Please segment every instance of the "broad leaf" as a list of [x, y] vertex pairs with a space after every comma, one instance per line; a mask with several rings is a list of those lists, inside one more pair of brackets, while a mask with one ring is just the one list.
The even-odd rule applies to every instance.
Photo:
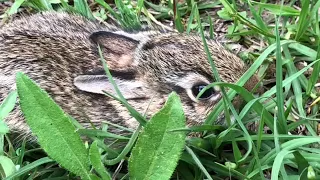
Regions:
[[143, 180], [145, 179], [152, 180], [152, 179], [156, 180], [160, 179], [164, 180], [170, 178], [176, 166], [182, 151], [185, 144], [185, 132], [181, 131], [171, 131], [171, 130], [185, 127], [185, 118], [180, 100], [176, 93], [171, 93], [164, 107], [156, 114], [152, 118], [146, 125], [143, 131], [140, 135], [134, 148], [133, 148], [131, 156], [129, 160], [129, 172], [131, 179]]
[[5, 156], [0, 156], [0, 167], [3, 169], [5, 177], [6, 177], [12, 174], [16, 171], [15, 165], [12, 161], [12, 160]]
[[57, 161], [62, 166], [85, 179], [90, 179], [88, 152], [76, 131], [68, 115], [64, 113], [62, 109], [52, 100], [46, 92], [41, 89], [30, 79], [22, 73], [17, 73], [17, 78], [16, 78], [18, 94], [20, 99], [20, 105], [25, 117], [26, 121], [30, 127], [34, 135], [36, 135], [41, 146], [51, 158]]

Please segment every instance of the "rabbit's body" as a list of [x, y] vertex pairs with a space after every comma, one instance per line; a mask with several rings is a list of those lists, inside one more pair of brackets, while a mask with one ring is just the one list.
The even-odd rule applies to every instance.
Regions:
[[[134, 128], [138, 125], [137, 121], [130, 116], [126, 109], [119, 102], [104, 95], [102, 90], [115, 94], [111, 84], [105, 75], [100, 61], [97, 44], [99, 44], [113, 76], [124, 96], [132, 106], [142, 114], [146, 111], [148, 115], [152, 115], [161, 108], [170, 92], [175, 91], [180, 95], [187, 118], [188, 124], [198, 124], [202, 122], [217, 100], [221, 98], [221, 94], [218, 89], [213, 89], [207, 93], [207, 98], [197, 101], [194, 94], [205, 85], [214, 81], [204, 48], [200, 37], [174, 33], [142, 32], [135, 34], [129, 34], [112, 27], [107, 27], [75, 15], [49, 12], [35, 15], [15, 21], [6, 25], [0, 29], [0, 101], [1, 103], [11, 90], [15, 89], [15, 73], [21, 71], [25, 73], [45, 89], [62, 108], [86, 127], [90, 127], [90, 121], [95, 125], [100, 126], [102, 121], [107, 121], [128, 127]], [[222, 80], [226, 82], [236, 82], [241, 75], [246, 71], [246, 66], [238, 57], [226, 50], [219, 44], [212, 40], [208, 40], [209, 47]], [[18, 105], [6, 120], [11, 130], [23, 134], [30, 135], [30, 131], [24, 120]], [[257, 77], [253, 76], [244, 87], [250, 90], [258, 82]]]

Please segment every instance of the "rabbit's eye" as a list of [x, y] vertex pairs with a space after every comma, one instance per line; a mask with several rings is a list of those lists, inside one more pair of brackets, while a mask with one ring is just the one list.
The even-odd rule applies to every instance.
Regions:
[[[198, 97], [197, 96], [201, 91], [203, 89], [208, 85], [206, 84], [197, 84], [193, 86], [191, 90], [192, 90], [192, 95], [193, 93], [194, 97]], [[215, 91], [211, 86], [211, 88], [206, 90], [199, 98], [200, 99], [206, 99], [211, 97], [215, 92]]]

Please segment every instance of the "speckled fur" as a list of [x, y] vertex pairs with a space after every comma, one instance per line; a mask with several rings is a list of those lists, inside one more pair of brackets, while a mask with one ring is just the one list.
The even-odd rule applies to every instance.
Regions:
[[[196, 82], [214, 82], [201, 38], [197, 36], [174, 33], [162, 33], [150, 31], [124, 35], [132, 38], [132, 42], [127, 42], [127, 38], [108, 37], [104, 39], [104, 35], [94, 40], [90, 39], [92, 33], [102, 31], [118, 31], [119, 36], [125, 34], [113, 26], [108, 27], [88, 20], [78, 16], [61, 13], [48, 12], [19, 19], [0, 28], [0, 103], [4, 100], [10, 90], [15, 89], [15, 73], [21, 71], [25, 73], [39, 84], [42, 88], [46, 90], [61, 107], [86, 127], [90, 127], [89, 120], [98, 127], [103, 121], [107, 121], [133, 128], [137, 127], [137, 122], [129, 115], [124, 107], [116, 101], [98, 93], [92, 93], [81, 90], [74, 85], [74, 79], [80, 75], [93, 74], [98, 69], [102, 69], [96, 44], [101, 44], [103, 52], [111, 71], [116, 72], [113, 76], [121, 81], [130, 81], [144, 85], [136, 89], [135, 96], [139, 98], [128, 98], [128, 102], [141, 113], [145, 112], [148, 106], [147, 114], [151, 116], [163, 105], [169, 93], [174, 90], [179, 94], [182, 100], [187, 120], [189, 125], [201, 123], [218, 99], [210, 99], [196, 102], [190, 98], [190, 89]], [[226, 82], [235, 82], [246, 70], [245, 64], [235, 55], [231, 53], [218, 43], [212, 40], [208, 40], [208, 45], [222, 80]], [[26, 124], [18, 105], [6, 120], [11, 130], [22, 135], [30, 135], [30, 129]], [[258, 82], [258, 78], [254, 75], [245, 86], [249, 91]]]

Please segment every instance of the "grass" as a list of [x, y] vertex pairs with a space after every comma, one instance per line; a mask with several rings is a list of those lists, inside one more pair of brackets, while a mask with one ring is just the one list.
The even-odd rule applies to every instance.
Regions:
[[[170, 1], [157, 4], [147, 1], [118, 1], [113, 5], [97, 0], [90, 4], [85, 1], [76, 1], [71, 5], [65, 2], [54, 1], [50, 3], [46, 1], [35, 0], [31, 1], [15, 1], [10, 8], [0, 14], [5, 20], [20, 10], [31, 12], [47, 10], [65, 10], [79, 13], [89, 18], [112, 19], [120, 26], [126, 29], [139, 29], [144, 24], [156, 24], [164, 29], [168, 29], [167, 20], [172, 21], [176, 30], [180, 32], [198, 33], [203, 37], [202, 29], [208, 32], [209, 37], [224, 40], [226, 36], [233, 41], [226, 46], [232, 47], [239, 42], [243, 47], [241, 57], [250, 62], [251, 66], [235, 85], [219, 82], [215, 82], [209, 86], [220, 85], [228, 90], [223, 98], [209, 115], [204, 125], [179, 129], [175, 131], [198, 132], [204, 133], [202, 137], [188, 137], [172, 179], [276, 179], [320, 179], [319, 155], [318, 118], [319, 107], [317, 103], [319, 94], [315, 86], [318, 81], [320, 69], [319, 55], [320, 49], [319, 42], [320, 38], [318, 10], [320, 5], [320, 1], [288, 1], [278, 4], [272, 4], [265, 1], [246, 1], [241, 4], [230, 1], [199, 1], [187, 0], [179, 3]], [[42, 179], [49, 178], [72, 179], [77, 175], [60, 167], [39, 148], [22, 142], [20, 146], [16, 147], [7, 136], [2, 136], [1, 143], [0, 175], [3, 179], [9, 171], [7, 167], [14, 167], [20, 169], [7, 178], [26, 179]], [[128, 179], [126, 164], [139, 132], [135, 131], [129, 141], [123, 137], [122, 141], [129, 142], [125, 148], [115, 148], [104, 143], [100, 135], [96, 137], [97, 133], [106, 132], [107, 127], [103, 127], [101, 131], [91, 132], [83, 130], [83, 134], [90, 133], [95, 141], [94, 145], [85, 144], [86, 148], [90, 147], [90, 152], [97, 154], [95, 146], [99, 147], [99, 157], [115, 179]], [[249, 77], [256, 72], [261, 76], [266, 91], [257, 98], [242, 87]], [[232, 114], [236, 122], [228, 127], [216, 125], [212, 125], [223, 110]], [[230, 102], [236, 93], [240, 94], [246, 102], [240, 110], [236, 111]], [[228, 22], [224, 29], [226, 33], [213, 34], [213, 29], [221, 25], [214, 20], [221, 18]], [[95, 164], [89, 173], [96, 172], [102, 177], [104, 172], [97, 170], [100, 164]], [[295, 65], [301, 61], [306, 63], [306, 67], [299, 69]], [[111, 137], [118, 142], [121, 137], [106, 134], [107, 137]], [[314, 68], [311, 75], [304, 74], [310, 67]], [[255, 131], [246, 128], [256, 122]], [[214, 76], [218, 77], [213, 63], [211, 63]], [[4, 109], [0, 105], [0, 119]], [[144, 117], [137, 115], [143, 123]], [[211, 17], [213, 11], [218, 17]], [[126, 104], [129, 109], [134, 112], [130, 105]], [[123, 96], [120, 101], [126, 102]], [[215, 61], [208, 56], [210, 62]], [[160, 168], [167, 165], [159, 164]]]

